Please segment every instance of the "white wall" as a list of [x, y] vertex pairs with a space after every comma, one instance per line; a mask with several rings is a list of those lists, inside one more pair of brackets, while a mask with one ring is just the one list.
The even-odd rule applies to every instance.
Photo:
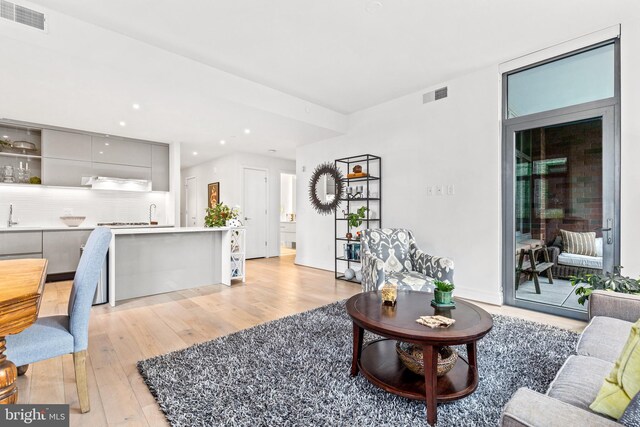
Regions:
[[[298, 192], [305, 192], [313, 168], [319, 163], [341, 157], [366, 153], [380, 155], [383, 160], [383, 226], [388, 227], [405, 227], [413, 230], [421, 247], [428, 253], [450, 257], [455, 261], [457, 293], [461, 296], [493, 303], [502, 303], [501, 252], [501, 137], [499, 118], [501, 92], [499, 66], [495, 65], [355, 114], [350, 117], [350, 129], [346, 135], [301, 147], [297, 151]], [[636, 53], [640, 47], [640, 23], [636, 18], [628, 19], [621, 14], [622, 30], [621, 48], [622, 76], [622, 245], [622, 264], [629, 275], [640, 276], [640, 224], [637, 220], [640, 209], [640, 197], [636, 194], [640, 181], [640, 169], [634, 165], [640, 160], [640, 122], [636, 119], [640, 112], [640, 80], [640, 59]], [[321, 216], [314, 212], [305, 197], [298, 197], [297, 263], [332, 271], [334, 253], [333, 218]], [[449, 86], [449, 98], [422, 105], [422, 93], [443, 85]], [[455, 184], [455, 195], [426, 197], [426, 185]], [[601, 29], [617, 23], [604, 21]]]
[[[197, 226], [203, 226], [206, 212], [208, 192], [207, 185], [214, 182], [220, 182], [220, 201], [232, 207], [237, 205], [242, 209], [243, 199], [242, 194], [243, 167], [254, 167], [268, 170], [268, 211], [269, 219], [267, 236], [268, 256], [279, 256], [280, 188], [280, 172], [295, 173], [295, 161], [266, 156], [243, 153], [232, 154], [195, 166], [181, 170], [182, 177], [181, 181], [183, 186], [187, 177], [196, 177], [197, 187]], [[185, 197], [183, 192], [181, 203], [181, 221], [184, 226]]]
[[146, 193], [68, 188], [45, 187], [36, 185], [3, 185], [0, 189], [0, 227], [6, 226], [9, 212], [9, 204], [14, 204], [14, 220], [19, 221], [19, 226], [64, 226], [59, 217], [65, 214], [65, 209], [72, 209], [72, 215], [87, 216], [82, 226], [92, 226], [99, 222], [149, 222], [149, 205], [153, 203], [157, 206], [157, 219], [161, 225], [174, 224], [167, 219], [173, 216], [167, 209], [169, 193], [163, 192], [150, 192]]
[[638, 244], [640, 240], [640, 222], [638, 218], [640, 214], [640, 198], [638, 194], [638, 189], [640, 185], [640, 168], [636, 167], [640, 159], [640, 121], [638, 117], [640, 113], [640, 81], [638, 77], [640, 73], [640, 58], [638, 54], [640, 47], [640, 19], [636, 13], [622, 20], [621, 55], [621, 156], [621, 265], [625, 267], [624, 274], [640, 277], [640, 248]]
[[[297, 150], [298, 192], [305, 195], [312, 170], [319, 163], [341, 157], [368, 153], [382, 156], [382, 213], [384, 227], [405, 227], [413, 230], [422, 249], [429, 253], [453, 258], [456, 263], [456, 281], [459, 293], [478, 299], [497, 302], [500, 279], [500, 141], [496, 110], [497, 104], [487, 109], [487, 101], [495, 100], [499, 86], [495, 66], [447, 83], [450, 98], [422, 105], [422, 91], [353, 115], [348, 135], [302, 147]], [[305, 197], [299, 197], [297, 212], [297, 264], [333, 270], [334, 245], [332, 216], [321, 216], [314, 212]], [[455, 196], [426, 197], [426, 185], [455, 184]], [[475, 278], [479, 270], [483, 272], [481, 282]]]

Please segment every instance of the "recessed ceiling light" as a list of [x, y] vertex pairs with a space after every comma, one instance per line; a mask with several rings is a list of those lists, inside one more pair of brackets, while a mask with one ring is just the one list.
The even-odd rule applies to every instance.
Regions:
[[268, 152], [273, 153], [277, 152], [276, 151], [275, 149], [269, 149]]
[[105, 146], [109, 146], [110, 145], [109, 142], [105, 142], [104, 144]]
[[195, 156], [199, 155], [198, 154], [198, 152], [194, 151], [193, 154]]
[[120, 120], [119, 125], [124, 127], [125, 125], [126, 127], [126, 123], [125, 121], [121, 121]]
[[244, 131], [245, 134], [250, 134], [251, 132], [252, 131], [248, 128], [245, 128]]
[[105, 136], [107, 139], [110, 135], [109, 134], [105, 134]]
[[223, 145], [227, 142], [224, 140], [220, 140], [220, 144]]
[[2, 138], [5, 139], [9, 139], [9, 136], [7, 135], [3, 135]]
[[101, 151], [98, 153], [102, 155], [103, 153], [103, 151]]
[[136, 110], [139, 110], [140, 108], [140, 104], [134, 103], [133, 105], [132, 103], [132, 108]]

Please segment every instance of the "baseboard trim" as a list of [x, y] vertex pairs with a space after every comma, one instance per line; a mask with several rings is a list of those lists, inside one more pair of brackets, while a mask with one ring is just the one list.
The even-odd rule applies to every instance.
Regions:
[[323, 271], [332, 272], [333, 274], [334, 270], [332, 268], [330, 269], [314, 266], [302, 263], [301, 263], [296, 260], [295, 262], [294, 260], [294, 264], [298, 266], [314, 269]]
[[461, 287], [456, 286], [454, 293], [454, 295], [462, 298], [494, 305], [500, 306], [504, 304], [503, 297], [501, 292], [495, 292], [479, 291], [479, 290]]

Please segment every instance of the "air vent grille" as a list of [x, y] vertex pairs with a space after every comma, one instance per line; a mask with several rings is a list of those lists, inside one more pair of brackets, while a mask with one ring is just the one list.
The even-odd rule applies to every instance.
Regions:
[[437, 100], [445, 98], [448, 96], [448, 87], [442, 87], [444, 88], [437, 89], [435, 92], [435, 100]]
[[2, 0], [1, 2], [0, 0], [0, 17], [14, 21], [15, 19], [15, 8], [13, 3], [6, 1]]
[[41, 30], [45, 31], [45, 15], [42, 13], [26, 7], [4, 0], [0, 0], [0, 17]]
[[442, 99], [447, 97], [448, 95], [448, 87], [445, 87], [423, 94], [423, 104]]

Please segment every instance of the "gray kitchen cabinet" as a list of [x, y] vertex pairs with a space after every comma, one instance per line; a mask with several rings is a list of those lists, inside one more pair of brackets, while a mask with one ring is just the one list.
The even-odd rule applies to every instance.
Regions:
[[101, 163], [94, 162], [92, 165], [92, 176], [99, 176], [115, 178], [132, 179], [151, 180], [151, 167], [142, 167], [117, 164]]
[[152, 181], [152, 191], [169, 191], [170, 182], [169, 175], [170, 177], [169, 166], [169, 146], [165, 145], [151, 145], [152, 153], [152, 163], [151, 167]]
[[51, 158], [71, 160], [88, 161], [92, 161], [92, 142], [90, 136], [84, 134], [60, 131], [47, 129], [42, 129], [42, 156], [46, 158]]
[[42, 231], [42, 247], [43, 257], [48, 260], [48, 274], [53, 274], [75, 272], [77, 268], [80, 258], [80, 247], [85, 244], [92, 230], [56, 230], [54, 231]]
[[92, 161], [94, 162], [115, 164], [144, 167], [151, 168], [151, 144], [140, 142], [111, 138], [92, 136]]
[[95, 175], [92, 166], [92, 162], [73, 160], [42, 158], [42, 184], [53, 186], [81, 187], [82, 177], [87, 177]]
[[42, 253], [42, 231], [2, 231], [0, 234], [0, 256], [11, 255], [38, 254]]
[[42, 253], [27, 253], [29, 254], [9, 255], [4, 255], [0, 256], [0, 261], [6, 260], [21, 259], [38, 259], [42, 258]]

